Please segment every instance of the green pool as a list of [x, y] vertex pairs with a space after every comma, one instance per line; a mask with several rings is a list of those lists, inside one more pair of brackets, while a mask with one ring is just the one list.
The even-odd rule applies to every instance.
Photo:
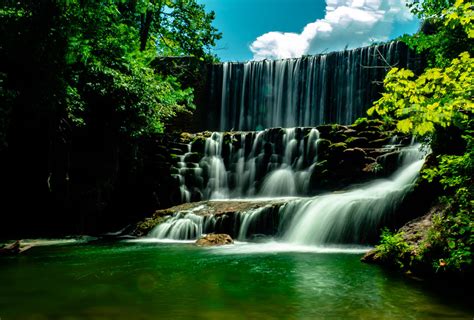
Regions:
[[362, 250], [353, 249], [294, 247], [277, 244], [241, 244], [218, 248], [198, 248], [188, 243], [147, 243], [122, 241], [110, 243], [77, 243], [36, 247], [18, 256], [0, 258], [0, 320], [19, 319], [269, 319], [351, 318], [380, 319], [472, 318], [474, 311], [469, 305], [468, 293], [453, 289], [433, 290], [424, 283], [385, 271], [378, 267], [359, 263]]

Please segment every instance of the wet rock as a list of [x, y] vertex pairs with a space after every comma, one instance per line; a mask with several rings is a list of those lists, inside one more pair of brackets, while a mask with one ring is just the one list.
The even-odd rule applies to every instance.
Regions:
[[357, 147], [362, 148], [366, 147], [369, 145], [369, 141], [368, 138], [364, 137], [349, 137], [345, 142], [349, 148]]
[[207, 234], [202, 237], [194, 243], [198, 246], [214, 246], [229, 245], [234, 243], [233, 239], [227, 234]]
[[377, 157], [377, 163], [381, 165], [385, 174], [389, 174], [395, 172], [399, 167], [399, 160], [401, 155], [401, 151], [393, 151]]
[[372, 141], [381, 139], [386, 138], [386, 133], [382, 131], [362, 131], [357, 134], [358, 137], [365, 137], [369, 140]]
[[346, 134], [344, 135], [351, 137], [349, 136], [353, 136], [357, 135], [357, 130], [351, 129], [350, 128], [341, 132], [344, 134]]
[[373, 130], [374, 129], [379, 129], [386, 124], [382, 121], [377, 119], [372, 119], [360, 118], [352, 125], [349, 127], [351, 128], [359, 131], [366, 130], [369, 128]]
[[184, 161], [187, 162], [194, 163], [198, 163], [202, 157], [199, 153], [195, 152], [191, 152], [193, 153], [187, 153], [184, 158]]
[[332, 131], [333, 130], [333, 126], [331, 125], [321, 125], [317, 127], [317, 129], [320, 133], [321, 136], [328, 137]]
[[334, 143], [329, 146], [329, 152], [332, 153], [337, 154], [341, 154], [347, 149], [347, 145], [346, 144], [342, 142], [337, 142], [339, 143]]
[[364, 163], [365, 161], [366, 154], [364, 150], [360, 148], [350, 148], [343, 151], [343, 160], [351, 163], [356, 164]]
[[136, 224], [131, 232], [132, 236], [140, 237], [147, 234], [156, 226], [175, 214], [181, 212], [191, 212], [196, 215], [203, 216], [208, 216], [212, 215], [219, 219], [217, 223], [223, 225], [215, 229], [222, 233], [232, 234], [233, 223], [232, 219], [239, 213], [249, 212], [256, 209], [265, 207], [277, 214], [279, 208], [291, 200], [287, 199], [263, 200], [254, 199], [256, 200], [240, 201], [236, 200], [224, 201], [205, 201], [186, 203], [165, 209], [158, 210], [150, 217]]
[[322, 154], [328, 152], [329, 148], [329, 146], [333, 143], [330, 140], [326, 139], [319, 139], [317, 143], [318, 149], [319, 154]]
[[368, 146], [372, 147], [373, 148], [377, 148], [382, 147], [389, 144], [391, 139], [392, 138], [388, 137], [386, 138], [378, 139], [370, 141], [369, 140]]

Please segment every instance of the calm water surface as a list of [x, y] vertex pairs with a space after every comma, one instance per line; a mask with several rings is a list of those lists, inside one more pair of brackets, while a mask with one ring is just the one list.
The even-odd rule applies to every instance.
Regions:
[[433, 291], [424, 284], [383, 270], [379, 267], [360, 263], [361, 250], [342, 250], [289, 247], [277, 244], [253, 245], [240, 244], [218, 248], [197, 248], [191, 244], [119, 242], [115, 243], [89, 243], [35, 247], [20, 256], [0, 258], [0, 320], [19, 319], [286, 319], [333, 318], [387, 319], [472, 318], [474, 313], [466, 293], [455, 290], [458, 296], [452, 296], [453, 292]]

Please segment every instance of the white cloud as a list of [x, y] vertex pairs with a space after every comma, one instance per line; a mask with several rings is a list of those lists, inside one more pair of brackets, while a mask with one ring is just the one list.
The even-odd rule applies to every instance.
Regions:
[[254, 60], [289, 58], [298, 57], [305, 54], [315, 54], [328, 51], [341, 50], [347, 47], [352, 48], [368, 45], [374, 41], [386, 41], [391, 33], [395, 22], [404, 22], [414, 19], [405, 5], [405, 0], [326, 0], [326, 14], [324, 18], [308, 24], [301, 33], [269, 32], [259, 37], [251, 44], [250, 48], [254, 55]]

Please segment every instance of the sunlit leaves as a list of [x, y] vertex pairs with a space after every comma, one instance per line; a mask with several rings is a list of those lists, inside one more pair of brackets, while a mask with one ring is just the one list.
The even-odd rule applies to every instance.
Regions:
[[474, 5], [471, 1], [467, 0], [457, 0], [454, 5], [454, 6], [448, 9], [443, 12], [446, 17], [445, 21], [445, 25], [453, 29], [459, 25], [464, 29], [469, 38], [474, 38]]
[[370, 115], [376, 113], [382, 116], [388, 116], [398, 119], [397, 128], [403, 132], [413, 132], [419, 135], [431, 134], [437, 125], [444, 127], [451, 125], [455, 121], [462, 121], [468, 119], [474, 111], [474, 59], [465, 51], [446, 68], [429, 68], [417, 78], [410, 70], [393, 68], [387, 75], [384, 81], [385, 91], [380, 98], [368, 112]]

